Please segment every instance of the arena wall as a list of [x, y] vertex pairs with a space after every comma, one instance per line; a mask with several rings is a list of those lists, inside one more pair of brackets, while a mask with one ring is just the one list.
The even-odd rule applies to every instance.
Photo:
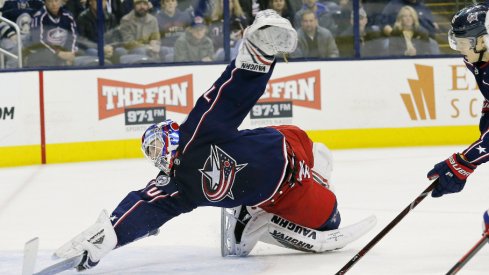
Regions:
[[[252, 128], [275, 124], [295, 124], [307, 130], [313, 140], [323, 142], [333, 149], [468, 144], [477, 139], [480, 115], [483, 99], [473, 78], [459, 58], [422, 59], [280, 63], [277, 67], [262, 98], [242, 124], [241, 128]], [[1, 73], [0, 112], [0, 166], [7, 166], [142, 157], [139, 147], [141, 134], [148, 125], [167, 117], [182, 122], [199, 96], [212, 87], [212, 83], [223, 71], [224, 65], [165, 67]]]

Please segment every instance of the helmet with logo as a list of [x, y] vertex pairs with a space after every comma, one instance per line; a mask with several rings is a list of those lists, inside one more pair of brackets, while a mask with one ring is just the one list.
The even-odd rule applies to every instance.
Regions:
[[466, 7], [457, 12], [453, 17], [451, 23], [451, 27], [448, 33], [448, 39], [450, 47], [455, 50], [460, 51], [472, 49], [476, 49], [477, 38], [487, 34], [487, 31], [485, 25], [486, 15], [489, 8], [486, 4], [475, 4]]
[[147, 128], [142, 137], [142, 144], [141, 148], [146, 158], [152, 161], [155, 166], [167, 174], [169, 174], [172, 166], [172, 160], [176, 153], [179, 142], [179, 124], [169, 119], [157, 124], [154, 124]]

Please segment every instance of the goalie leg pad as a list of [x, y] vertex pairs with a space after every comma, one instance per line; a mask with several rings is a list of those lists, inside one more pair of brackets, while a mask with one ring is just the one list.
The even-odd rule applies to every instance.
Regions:
[[376, 216], [371, 216], [354, 224], [338, 229], [326, 231], [321, 231], [309, 228], [292, 222], [272, 213], [268, 213], [258, 208], [254, 211], [251, 207], [247, 207], [251, 216], [244, 227], [239, 242], [233, 244], [231, 253], [222, 256], [247, 256], [259, 241], [278, 246], [306, 252], [321, 252], [339, 249], [354, 241], [362, 236], [375, 226], [376, 222]]
[[313, 149], [314, 165], [311, 170], [311, 174], [315, 181], [323, 185], [329, 189], [334, 193], [334, 189], [331, 183], [331, 179], [333, 168], [333, 159], [331, 151], [322, 143], [313, 142]]
[[267, 243], [301, 251], [310, 252], [321, 252], [334, 250], [342, 248], [362, 236], [375, 226], [376, 222], [375, 216], [371, 216], [361, 221], [349, 226], [329, 231], [320, 231], [305, 227], [294, 223], [276, 215], [266, 216], [267, 220], [267, 234], [263, 234], [260, 240]]
[[253, 209], [249, 207], [241, 206], [234, 208], [225, 208], [222, 210], [221, 231], [221, 253], [223, 257], [228, 256], [247, 256], [252, 250], [262, 235], [266, 232], [268, 219], [262, 217], [265, 215], [271, 215], [260, 209]]

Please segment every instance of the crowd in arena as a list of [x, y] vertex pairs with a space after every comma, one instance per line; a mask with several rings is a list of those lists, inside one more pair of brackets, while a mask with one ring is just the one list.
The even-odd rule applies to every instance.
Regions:
[[[430, 10], [422, 0], [362, 0], [358, 6], [358, 46], [355, 48], [353, 0], [229, 0], [229, 38], [224, 36], [224, 0], [101, 0], [103, 11], [98, 11], [97, 0], [4, 0], [0, 7], [1, 16], [17, 24], [20, 28], [20, 34], [16, 33], [12, 27], [0, 20], [0, 48], [16, 54], [20, 35], [24, 67], [53, 66], [98, 66], [100, 57], [104, 56], [104, 64], [130, 64], [139, 63], [224, 61], [226, 51], [223, 43], [229, 41], [230, 59], [234, 58], [237, 54], [243, 31], [253, 20], [257, 12], [264, 9], [273, 9], [289, 20], [298, 32], [298, 49], [287, 58], [318, 58], [431, 55], [441, 53], [435, 35], [441, 31]], [[7, 67], [16, 67], [15, 60], [7, 58]], [[103, 28], [99, 28], [98, 18], [103, 14]], [[103, 35], [103, 47], [99, 47], [99, 40]], [[103, 49], [103, 55], [98, 52]]]

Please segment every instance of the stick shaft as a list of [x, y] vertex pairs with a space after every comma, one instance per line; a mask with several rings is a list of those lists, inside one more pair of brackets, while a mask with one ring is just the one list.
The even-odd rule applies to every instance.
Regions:
[[485, 232], [482, 238], [477, 242], [475, 246], [470, 249], [456, 264], [448, 271], [446, 275], [452, 275], [457, 274], [474, 255], [477, 254], [480, 249], [488, 242], [489, 242], [489, 232]]
[[359, 252], [339, 271], [335, 275], [340, 275], [344, 274], [355, 264], [376, 244], [409, 213], [413, 209], [432, 191], [434, 187], [438, 182], [438, 180], [436, 180], [429, 186], [410, 204], [393, 220], [378, 234]]

